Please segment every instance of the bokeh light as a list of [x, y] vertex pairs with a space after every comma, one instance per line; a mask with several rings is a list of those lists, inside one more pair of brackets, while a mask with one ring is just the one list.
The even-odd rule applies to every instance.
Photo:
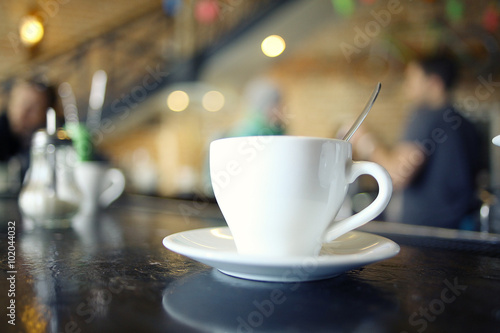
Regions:
[[199, 23], [206, 24], [210, 24], [217, 20], [220, 11], [218, 1], [214, 0], [200, 0], [195, 4], [194, 14], [196, 19]]
[[187, 93], [181, 90], [176, 90], [169, 94], [168, 98], [167, 99], [167, 104], [168, 106], [172, 111], [179, 112], [183, 111], [188, 107], [189, 103], [189, 97]]
[[28, 46], [32, 46], [40, 42], [44, 35], [44, 29], [43, 25], [41, 21], [38, 17], [32, 15], [28, 15], [23, 18], [21, 22], [20, 29], [20, 36], [22, 43]]
[[163, 0], [162, 3], [163, 11], [169, 16], [174, 16], [178, 14], [182, 8], [183, 2], [182, 0]]
[[204, 94], [203, 98], [202, 99], [202, 104], [204, 108], [208, 111], [212, 112], [216, 112], [222, 109], [225, 103], [225, 99], [223, 94], [221, 92], [217, 91], [213, 90], [215, 91], [210, 91]]
[[276, 57], [280, 55], [285, 50], [286, 46], [286, 44], [284, 40], [281, 36], [276, 35], [273, 35], [266, 37], [263, 41], [261, 45], [262, 52], [267, 56], [270, 57]]
[[356, 4], [355, 4], [354, 0], [332, 0], [332, 2], [335, 12], [339, 13], [342, 17], [347, 17], [351, 16], [354, 12], [356, 8]]

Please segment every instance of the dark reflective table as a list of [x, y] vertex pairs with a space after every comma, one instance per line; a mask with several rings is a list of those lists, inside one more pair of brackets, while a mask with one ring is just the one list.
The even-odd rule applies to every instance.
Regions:
[[[314, 282], [292, 283], [267, 283], [234, 278], [163, 248], [162, 239], [169, 234], [191, 229], [225, 225], [217, 206], [200, 200], [182, 201], [142, 197], [123, 197], [107, 211], [91, 219], [78, 219], [72, 229], [61, 231], [42, 230], [32, 227], [19, 216], [15, 201], [7, 199], [1, 201], [0, 261], [1, 265], [0, 294], [2, 313], [0, 317], [0, 332], [421, 332], [500, 332], [500, 236], [464, 233], [373, 222], [362, 229], [388, 237], [401, 244], [401, 252], [394, 258], [346, 272], [334, 278]], [[14, 238], [9, 239], [8, 221], [15, 222]], [[15, 245], [15, 257], [9, 255], [9, 245]]]

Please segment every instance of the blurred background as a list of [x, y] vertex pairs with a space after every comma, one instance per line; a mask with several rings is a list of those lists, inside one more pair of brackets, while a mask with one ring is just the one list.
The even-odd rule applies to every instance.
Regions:
[[401, 90], [404, 66], [414, 57], [444, 47], [452, 50], [459, 60], [463, 71], [456, 95], [457, 106], [480, 128], [485, 140], [483, 157], [489, 162], [483, 181], [485, 190], [494, 193], [500, 184], [500, 153], [491, 143], [491, 138], [500, 132], [500, 46], [499, 41], [500, 1], [446, 0], [383, 1], [379, 0], [253, 0], [126, 0], [19, 0], [0, 3], [0, 105], [5, 108], [10, 88], [17, 77], [36, 76], [62, 87], [70, 86], [75, 98], [66, 102], [77, 108], [79, 120], [92, 124], [91, 132], [97, 150], [127, 174], [127, 192], [170, 197], [188, 197], [207, 189], [206, 164], [208, 144], [212, 139], [223, 136], [242, 119], [253, 100], [247, 86], [257, 79], [272, 80], [280, 90], [282, 107], [279, 117], [286, 134], [325, 137], [334, 137], [339, 127], [359, 113], [377, 82], [383, 82], [382, 91], [366, 123], [389, 146], [398, 140], [402, 132], [408, 109]]

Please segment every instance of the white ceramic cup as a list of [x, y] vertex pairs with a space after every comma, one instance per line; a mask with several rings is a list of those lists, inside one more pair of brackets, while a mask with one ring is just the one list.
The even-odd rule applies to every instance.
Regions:
[[[352, 162], [352, 148], [350, 143], [342, 140], [306, 137], [282, 136], [254, 136], [246, 137], [227, 138], [213, 141], [210, 146], [210, 167], [211, 181], [216, 199], [234, 238], [238, 253], [243, 254], [287, 257], [296, 256], [317, 256], [324, 242], [328, 242], [368, 222], [379, 215], [386, 208], [392, 193], [392, 183], [389, 175], [384, 168], [372, 162]], [[363, 174], [372, 175], [380, 186], [378, 196], [369, 206], [356, 214], [339, 221], [333, 221], [345, 198], [349, 184]]]
[[76, 182], [82, 192], [83, 200], [80, 211], [81, 214], [88, 215], [94, 214], [103, 208], [106, 208], [122, 194], [125, 188], [125, 178], [123, 173], [119, 169], [110, 167], [109, 165], [103, 162], [85, 161], [78, 164], [75, 169], [75, 176]]

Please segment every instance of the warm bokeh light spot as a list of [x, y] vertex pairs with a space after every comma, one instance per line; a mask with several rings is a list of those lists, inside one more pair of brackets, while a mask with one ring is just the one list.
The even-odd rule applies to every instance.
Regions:
[[216, 112], [223, 108], [225, 101], [224, 95], [221, 92], [217, 91], [209, 91], [203, 96], [202, 100], [202, 104], [204, 108], [208, 111], [212, 112]]
[[270, 57], [276, 57], [280, 55], [285, 49], [286, 45], [284, 39], [280, 36], [276, 35], [273, 35], [266, 37], [263, 41], [261, 45], [262, 52], [267, 56]]
[[179, 112], [183, 111], [188, 107], [189, 103], [189, 97], [187, 93], [183, 91], [179, 90], [178, 90], [171, 92], [167, 99], [167, 104], [168, 106], [172, 111]]
[[38, 17], [30, 15], [23, 18], [21, 22], [20, 29], [20, 36], [22, 43], [28, 46], [34, 45], [41, 41], [44, 35], [44, 28], [42, 23]]

